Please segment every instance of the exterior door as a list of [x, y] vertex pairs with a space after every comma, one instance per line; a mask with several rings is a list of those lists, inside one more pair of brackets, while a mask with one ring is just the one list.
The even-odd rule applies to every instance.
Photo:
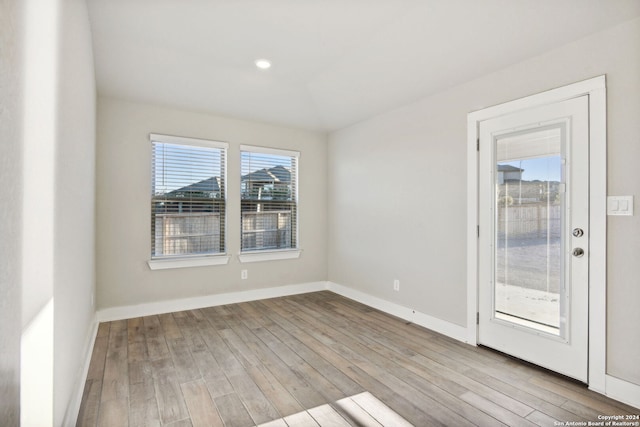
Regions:
[[529, 109], [482, 121], [479, 125], [479, 290], [478, 342], [484, 345], [582, 381], [588, 381], [588, 350], [589, 166], [589, 110], [588, 95]]

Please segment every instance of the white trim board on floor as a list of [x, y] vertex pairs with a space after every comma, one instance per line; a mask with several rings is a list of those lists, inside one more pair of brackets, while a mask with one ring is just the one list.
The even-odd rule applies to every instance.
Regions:
[[96, 315], [94, 315], [91, 326], [85, 339], [84, 348], [84, 360], [81, 371], [74, 385], [75, 389], [75, 393], [71, 397], [66, 410], [63, 420], [63, 426], [75, 426], [78, 418], [90, 365], [98, 330], [99, 323]]
[[[420, 312], [349, 287], [332, 282], [326, 282], [322, 281], [229, 293], [127, 306], [106, 308], [97, 312], [95, 325], [91, 332], [93, 339], [87, 349], [84, 373], [88, 371], [93, 345], [97, 331], [98, 322], [103, 322], [200, 308], [308, 293], [327, 290], [381, 311], [421, 326], [462, 342], [468, 342], [468, 333], [467, 328]], [[606, 393], [595, 390], [612, 398], [635, 407], [640, 407], [640, 386], [611, 376], [607, 375]], [[79, 398], [81, 399], [84, 383], [79, 386]], [[69, 408], [76, 412], [76, 400]]]
[[161, 301], [134, 305], [113, 307], [101, 309], [97, 312], [98, 321], [102, 322], [126, 319], [201, 308], [259, 300], [326, 290], [326, 281], [308, 283], [234, 292], [229, 293], [208, 295], [196, 297]]
[[346, 286], [340, 285], [332, 282], [328, 282], [327, 289], [335, 293], [368, 306], [439, 333], [462, 342], [466, 342], [467, 334], [466, 328], [434, 317], [403, 306], [365, 293]]
[[613, 399], [634, 407], [640, 409], [640, 385], [635, 384], [606, 374], [606, 391], [605, 395]]
[[148, 303], [136, 305], [113, 307], [102, 309], [97, 312], [97, 318], [99, 322], [112, 321], [179, 311], [272, 298], [328, 290], [371, 307], [463, 342], [466, 342], [467, 334], [466, 328], [428, 315], [400, 305], [333, 282], [310, 282], [308, 283], [220, 294]]
[[[350, 299], [392, 315], [411, 322], [459, 341], [468, 343], [468, 333], [467, 328], [424, 314], [397, 304], [333, 282], [327, 282], [327, 290], [331, 291]], [[606, 374], [606, 393], [599, 390], [592, 390], [594, 391], [631, 406], [640, 408], [640, 386], [630, 382]]]

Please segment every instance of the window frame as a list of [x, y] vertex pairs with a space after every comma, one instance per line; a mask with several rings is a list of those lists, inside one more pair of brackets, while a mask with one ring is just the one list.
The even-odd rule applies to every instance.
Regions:
[[269, 261], [275, 260], [296, 259], [301, 255], [300, 227], [299, 222], [300, 216], [299, 181], [300, 159], [301, 156], [299, 151], [290, 150], [260, 146], [248, 145], [240, 145], [240, 189], [242, 186], [242, 152], [280, 156], [295, 158], [295, 173], [292, 192], [295, 209], [295, 227], [292, 227], [292, 233], [294, 233], [295, 247], [285, 248], [273, 248], [242, 250], [242, 235], [244, 230], [242, 223], [242, 197], [240, 193], [240, 251], [238, 257], [241, 263]]
[[[225, 142], [195, 138], [183, 137], [151, 133], [149, 136], [152, 151], [155, 143], [181, 145], [190, 147], [211, 148], [222, 150], [221, 169], [221, 178], [223, 185], [222, 197], [224, 214], [224, 222], [220, 229], [220, 235], [224, 242], [223, 250], [219, 252], [176, 255], [166, 256], [157, 256], [153, 255], [153, 234], [151, 235], [149, 251], [150, 258], [147, 262], [151, 270], [218, 265], [223, 265], [227, 264], [230, 258], [228, 254], [228, 199], [227, 195], [228, 153], [229, 144]], [[152, 187], [155, 179], [152, 172], [150, 183]], [[152, 209], [154, 196], [150, 190], [151, 197]], [[153, 172], [154, 162], [152, 154], [151, 166]], [[150, 220], [153, 218], [153, 211], [151, 211]], [[150, 230], [153, 230], [153, 224], [150, 224]]]

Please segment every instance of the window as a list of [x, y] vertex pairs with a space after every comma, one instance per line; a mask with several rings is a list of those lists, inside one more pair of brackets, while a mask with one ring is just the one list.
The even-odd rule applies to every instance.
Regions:
[[226, 250], [225, 233], [226, 200], [225, 187], [227, 143], [151, 134], [152, 152], [151, 233], [151, 258], [164, 260], [188, 257], [224, 254]]
[[294, 249], [298, 248], [297, 223], [297, 176], [299, 153], [295, 152], [258, 147], [241, 146], [241, 219], [242, 225], [241, 248], [242, 252]]

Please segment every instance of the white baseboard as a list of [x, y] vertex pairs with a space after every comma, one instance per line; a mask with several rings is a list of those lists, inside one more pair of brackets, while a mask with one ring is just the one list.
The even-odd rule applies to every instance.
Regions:
[[640, 408], [640, 385], [635, 384], [606, 374], [606, 395], [611, 398], [632, 406], [636, 408]]
[[310, 282], [305, 284], [292, 285], [212, 295], [154, 302], [136, 305], [113, 307], [102, 309], [97, 312], [97, 318], [99, 322], [112, 321], [173, 312], [194, 309], [272, 298], [318, 291], [327, 289], [326, 282]]
[[328, 282], [327, 289], [345, 297], [382, 311], [386, 313], [416, 324], [462, 342], [467, 342], [467, 328], [434, 317], [403, 306], [365, 293], [348, 287], [331, 282]]
[[428, 315], [400, 305], [333, 282], [311, 282], [302, 284], [252, 290], [156, 302], [127, 306], [113, 307], [102, 309], [97, 312], [97, 321], [101, 322], [126, 319], [144, 316], [222, 305], [300, 294], [325, 290], [329, 290], [338, 294], [376, 309], [419, 325], [460, 341], [466, 342], [467, 336], [467, 328]]
[[[97, 311], [86, 349], [85, 364], [82, 378], [86, 379], [89, 367], [91, 356], [99, 322], [119, 320], [151, 315], [229, 304], [328, 290], [337, 294], [439, 333], [462, 342], [468, 342], [468, 333], [467, 328], [414, 310], [403, 306], [336, 283], [320, 281], [300, 284], [197, 297], [155, 302], [136, 305], [107, 308]], [[614, 399], [640, 409], [640, 386], [611, 376], [606, 375], [606, 395]], [[67, 423], [68, 414], [78, 414], [84, 388], [84, 382], [77, 387], [78, 393], [70, 404], [64, 425], [72, 425], [75, 423]]]
[[84, 351], [84, 361], [81, 372], [79, 373], [74, 387], [75, 393], [71, 398], [66, 410], [62, 425], [70, 427], [76, 426], [85, 386], [98, 329], [99, 323], [95, 314], [93, 318], [92, 324], [85, 340]]

